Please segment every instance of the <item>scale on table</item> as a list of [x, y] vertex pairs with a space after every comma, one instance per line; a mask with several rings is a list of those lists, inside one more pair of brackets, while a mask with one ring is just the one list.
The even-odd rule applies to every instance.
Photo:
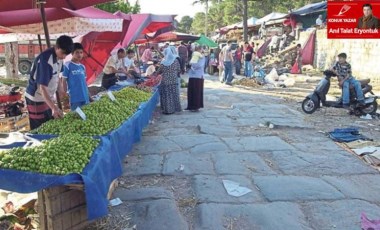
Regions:
[[41, 145], [41, 141], [38, 140], [20, 132], [13, 132], [9, 133], [1, 133], [0, 136], [0, 151], [10, 149], [16, 147], [21, 147], [26, 148]]

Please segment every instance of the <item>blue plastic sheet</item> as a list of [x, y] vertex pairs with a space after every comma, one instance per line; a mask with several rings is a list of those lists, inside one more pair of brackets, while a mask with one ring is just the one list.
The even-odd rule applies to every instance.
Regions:
[[[108, 204], [107, 195], [110, 184], [113, 180], [122, 175], [122, 161], [125, 157], [132, 149], [134, 143], [140, 141], [143, 129], [148, 123], [157, 104], [159, 94], [156, 90], [149, 101], [141, 104], [135, 114], [133, 115], [116, 129], [103, 136], [98, 137], [101, 141], [98, 147], [95, 151], [89, 163], [84, 169], [82, 174], [71, 174], [63, 176], [51, 175], [13, 170], [0, 169], [0, 188], [11, 191], [23, 193], [29, 193], [56, 186], [70, 184], [84, 184], [86, 197], [88, 218], [90, 221], [108, 214]], [[55, 135], [39, 135], [29, 135], [38, 140], [43, 140], [58, 137]], [[18, 143], [11, 147], [23, 146], [25, 143]], [[13, 180], [9, 178], [17, 178], [17, 180]]]
[[329, 133], [330, 138], [337, 142], [350, 142], [358, 140], [372, 140], [367, 137], [361, 134], [357, 128], [344, 128], [342, 129], [335, 129], [334, 131], [330, 132]]
[[[28, 193], [38, 191], [47, 188], [61, 185], [72, 184], [84, 184], [87, 205], [88, 219], [91, 220], [104, 216], [108, 213], [108, 204], [107, 195], [109, 187], [112, 181], [122, 174], [122, 164], [119, 155], [113, 153], [111, 150], [112, 145], [110, 140], [106, 137], [102, 137], [99, 145], [93, 154], [88, 165], [83, 170], [82, 174], [69, 174], [64, 176], [54, 175], [50, 175], [38, 173], [4, 169], [0, 169], [0, 185], [1, 189], [22, 193]], [[38, 135], [34, 135], [35, 138], [42, 139], [42, 137], [38, 137]], [[16, 179], [9, 179], [11, 178], [18, 178]]]

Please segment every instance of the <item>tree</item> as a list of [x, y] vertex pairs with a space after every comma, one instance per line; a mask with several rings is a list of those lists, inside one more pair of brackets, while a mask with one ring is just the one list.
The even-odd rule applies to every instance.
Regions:
[[120, 11], [124, 13], [131, 13], [135, 14], [140, 12], [140, 8], [139, 1], [137, 0], [135, 4], [135, 5], [132, 6], [128, 1], [120, 0], [118, 0], [114, 2], [110, 2], [102, 4], [97, 5], [96, 7], [100, 9], [111, 13], [115, 13], [116, 11]]
[[248, 17], [248, 0], [243, 0], [243, 35], [244, 41], [248, 41], [248, 27], [247, 23]]
[[205, 18], [204, 23], [205, 21], [204, 29], [204, 33], [207, 37], [208, 31], [208, 18], [209, 4], [209, 0], [197, 0], [193, 2], [193, 5], [200, 4], [205, 5]]
[[195, 14], [192, 25], [192, 29], [191, 29], [194, 34], [202, 34], [204, 32], [205, 22], [205, 13], [201, 12], [199, 12]]
[[194, 19], [189, 16], [184, 16], [179, 23], [179, 25], [177, 29], [180, 32], [186, 33], [190, 33], [191, 31], [192, 24]]

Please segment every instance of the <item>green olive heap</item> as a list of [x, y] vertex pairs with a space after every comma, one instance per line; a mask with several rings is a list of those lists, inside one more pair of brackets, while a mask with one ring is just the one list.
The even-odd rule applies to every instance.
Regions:
[[68, 134], [59, 137], [43, 141], [42, 142], [43, 144], [35, 147], [25, 148], [18, 147], [6, 151], [0, 152], [0, 168], [36, 172], [46, 174], [65, 175], [71, 173], [81, 173], [86, 165], [88, 164], [93, 153], [100, 141], [98, 140], [87, 137], [83, 137], [78, 134]]
[[55, 119], [45, 123], [41, 127], [34, 131], [34, 133], [45, 134], [52, 134], [63, 135], [67, 133], [74, 133], [92, 136], [103, 135], [115, 129], [136, 112], [140, 104], [149, 100], [152, 94], [135, 88], [127, 88], [113, 93], [117, 101], [111, 101], [107, 95], [102, 96], [100, 100], [92, 103], [81, 108], [86, 116], [86, 120], [82, 120], [78, 114], [74, 112], [70, 112], [62, 119]]

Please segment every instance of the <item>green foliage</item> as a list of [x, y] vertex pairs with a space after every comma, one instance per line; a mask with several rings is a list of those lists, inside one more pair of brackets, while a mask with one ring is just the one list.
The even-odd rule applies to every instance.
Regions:
[[118, 0], [114, 2], [110, 2], [102, 4], [97, 5], [96, 7], [102, 10], [112, 13], [119, 11], [123, 12], [124, 13], [131, 13], [135, 14], [140, 12], [141, 8], [140, 7], [139, 0], [138, 2], [137, 0], [135, 5], [132, 5], [128, 2], [123, 1], [125, 0]]
[[190, 33], [191, 31], [192, 24], [194, 19], [189, 16], [184, 16], [178, 24], [178, 26], [177, 31], [185, 33]]
[[[208, 26], [210, 31], [213, 31], [224, 26], [229, 25], [243, 21], [243, 1], [239, 0], [198, 0], [193, 3], [206, 5], [205, 3], [207, 2], [209, 6], [208, 15]], [[312, 3], [320, 2], [322, 0], [248, 0], [248, 18], [253, 17], [260, 18], [272, 12], [277, 12], [288, 13], [289, 10], [296, 9], [305, 5]], [[192, 32], [197, 33], [203, 32], [204, 25], [205, 21], [205, 16], [203, 12], [203, 15], [197, 14], [193, 21], [192, 28]]]
[[195, 34], [200, 34], [204, 33], [205, 17], [205, 13], [201, 12], [199, 12], [195, 14], [194, 19], [192, 24], [192, 28], [191, 31]]

